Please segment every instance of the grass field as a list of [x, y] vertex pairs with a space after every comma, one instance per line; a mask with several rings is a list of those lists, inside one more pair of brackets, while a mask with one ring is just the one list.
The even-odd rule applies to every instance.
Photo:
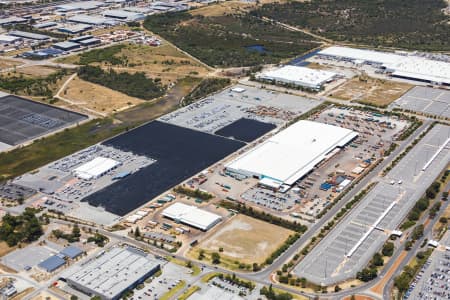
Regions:
[[66, 87], [60, 95], [62, 97], [70, 100], [76, 103], [78, 107], [91, 109], [103, 113], [110, 114], [144, 102], [144, 100], [132, 97], [105, 87], [82, 80], [77, 77], [75, 77]]
[[223, 248], [223, 252], [220, 253], [221, 257], [226, 257], [232, 260], [238, 260], [243, 263], [249, 264], [254, 262], [261, 263], [285, 241], [293, 232], [289, 230], [252, 218], [242, 215], [237, 215], [229, 222], [220, 228], [211, 236], [206, 240], [200, 243], [199, 248], [206, 250], [208, 252], [219, 252], [219, 248]]
[[366, 104], [383, 107], [388, 105], [412, 88], [412, 85], [391, 81], [372, 78], [368, 77], [369, 78], [360, 79], [359, 77], [355, 77], [331, 92], [328, 95], [343, 100], [355, 101]]

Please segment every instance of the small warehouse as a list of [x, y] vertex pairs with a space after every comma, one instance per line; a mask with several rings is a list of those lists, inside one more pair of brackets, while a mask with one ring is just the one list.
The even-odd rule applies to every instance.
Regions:
[[337, 74], [333, 72], [312, 69], [305, 67], [293, 66], [290, 65], [268, 71], [257, 75], [256, 78], [260, 80], [273, 82], [280, 84], [286, 84], [298, 86], [308, 88], [315, 90], [320, 90], [324, 84], [333, 80], [337, 77]]
[[78, 43], [83, 46], [89, 46], [96, 45], [101, 43], [101, 40], [97, 38], [89, 38], [91, 39], [87, 39], [79, 41]]
[[104, 17], [112, 18], [128, 22], [133, 21], [140, 21], [145, 19], [145, 15], [140, 13], [122, 10], [108, 10], [103, 13]]
[[84, 253], [84, 251], [74, 246], [69, 246], [60, 251], [60, 254], [71, 259], [74, 259], [80, 256]]
[[54, 271], [63, 266], [66, 262], [63, 258], [58, 255], [54, 255], [41, 262], [38, 266], [41, 269], [49, 273], [53, 272]]
[[29, 32], [14, 30], [8, 33], [9, 35], [27, 39], [35, 40], [39, 41], [43, 41], [50, 40], [50, 37], [46, 35], [33, 33]]
[[65, 26], [58, 28], [58, 31], [65, 33], [72, 34], [76, 34], [81, 33], [88, 30], [92, 29], [92, 27], [91, 25], [83, 24], [74, 24], [76, 25], [71, 25]]
[[221, 216], [201, 209], [195, 206], [188, 205], [178, 202], [165, 209], [162, 213], [163, 216], [173, 220], [176, 222], [188, 225], [201, 230], [206, 231], [212, 228], [222, 220]]
[[68, 51], [73, 50], [79, 48], [80, 48], [80, 44], [72, 42], [64, 41], [66, 42], [61, 42], [53, 44], [53, 47], [57, 49], [63, 50], [64, 51]]
[[103, 157], [97, 157], [92, 160], [76, 168], [73, 172], [76, 177], [86, 180], [89, 180], [98, 178], [120, 165], [121, 163], [112, 159]]

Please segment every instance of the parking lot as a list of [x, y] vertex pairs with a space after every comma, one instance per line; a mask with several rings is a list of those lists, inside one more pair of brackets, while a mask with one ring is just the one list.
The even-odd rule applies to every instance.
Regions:
[[448, 148], [442, 146], [447, 143], [450, 132], [448, 126], [436, 125], [361, 201], [358, 206], [325, 237], [296, 267], [294, 271], [298, 276], [302, 276], [318, 284], [323, 283], [329, 285], [355, 277], [357, 272], [364, 267], [389, 236], [391, 231], [395, 230], [414, 204], [423, 194], [439, 174], [447, 165], [450, 159], [450, 152]]
[[8, 182], [9, 183], [4, 183], [0, 184], [0, 200], [14, 201], [14, 202], [23, 200], [28, 198], [32, 196], [32, 195], [36, 193], [37, 192], [33, 189]]
[[53, 107], [48, 105], [11, 95], [3, 96], [2, 98], [0, 94], [1, 99], [0, 106], [0, 143], [4, 143], [10, 145], [16, 145], [46, 134], [75, 123], [86, 119], [88, 117], [77, 113], [62, 109]]
[[[71, 202], [80, 200], [88, 195], [109, 185], [115, 181], [121, 179], [120, 177], [137, 171], [142, 168], [156, 162], [153, 159], [102, 145], [95, 145], [65, 157], [41, 168], [38, 172], [28, 173], [15, 179], [15, 183], [37, 190], [52, 197], [57, 200]], [[103, 157], [113, 159], [121, 163], [119, 167], [109, 171], [101, 177], [88, 180], [78, 178], [73, 174], [73, 170], [79, 166], [92, 160], [97, 157]]]
[[416, 276], [407, 292], [405, 294], [404, 299], [421, 299], [425, 300], [444, 299], [450, 299], [450, 250], [444, 248], [446, 247], [450, 247], [450, 235], [448, 232], [441, 241], [442, 246], [437, 249], [435, 249], [432, 255]]
[[450, 118], [450, 91], [446, 90], [437, 89], [426, 87], [415, 87], [409, 91], [394, 102], [390, 106], [390, 108], [394, 109], [396, 108], [404, 110], [417, 112], [440, 117]]
[[169, 114], [163, 116], [159, 118], [160, 121], [167, 122], [172, 124], [205, 132], [213, 133], [225, 127], [242, 118], [280, 125], [287, 121], [291, 120], [295, 117], [310, 110], [322, 102], [297, 96], [241, 85], [237, 85], [218, 93], [210, 96]]
[[150, 283], [148, 279], [144, 284], [144, 287], [141, 289], [134, 289], [134, 295], [129, 299], [131, 300], [152, 299], [156, 300], [160, 299], [162, 295], [166, 293], [182, 282], [182, 281], [186, 283], [192, 280], [191, 270], [189, 269], [170, 262], [162, 266], [162, 274], [157, 277], [153, 277]]
[[16, 250], [1, 258], [1, 263], [19, 272], [37, 266], [38, 264], [51, 256], [57, 252], [44, 246], [29, 246], [24, 248]]

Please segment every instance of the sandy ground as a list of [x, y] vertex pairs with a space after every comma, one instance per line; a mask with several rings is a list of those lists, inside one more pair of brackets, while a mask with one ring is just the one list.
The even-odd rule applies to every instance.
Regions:
[[221, 246], [223, 249], [222, 255], [235, 259], [245, 263], [262, 262], [286, 240], [293, 232], [283, 228], [255, 219], [242, 215], [236, 215], [232, 221], [223, 226], [200, 245], [200, 248], [210, 251], [218, 251]]
[[412, 85], [384, 80], [369, 78], [365, 81], [360, 80], [360, 78], [356, 77], [329, 93], [329, 95], [339, 99], [346, 100], [362, 101], [370, 104], [379, 105], [387, 105], [397, 99], [412, 87]]
[[4, 68], [9, 68], [20, 65], [20, 62], [12, 60], [7, 59], [2, 57], [0, 57], [0, 70]]
[[75, 77], [67, 86], [60, 96], [77, 103], [80, 107], [84, 107], [104, 113], [112, 113], [144, 102], [144, 100], [128, 96], [124, 94], [99, 85], [88, 82]]
[[275, 2], [282, 3], [287, 1], [285, 0], [260, 0], [259, 3], [254, 2], [234, 1], [219, 2], [218, 4], [203, 6], [190, 12], [193, 15], [202, 15], [208, 17], [223, 16], [221, 15], [232, 14], [243, 13], [261, 5]]
[[35, 77], [35, 76], [40, 77], [44, 77], [54, 73], [57, 72], [57, 69], [51, 67], [41, 66], [30, 66], [28, 67], [20, 68], [15, 72], [19, 73]]

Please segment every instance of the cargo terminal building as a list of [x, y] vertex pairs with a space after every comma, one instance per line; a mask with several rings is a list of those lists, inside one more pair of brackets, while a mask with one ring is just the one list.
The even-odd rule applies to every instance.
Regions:
[[357, 64], [367, 64], [385, 71], [393, 77], [422, 82], [440, 85], [450, 86], [450, 63], [431, 59], [415, 55], [412, 53], [393, 53], [353, 48], [337, 46], [333, 46], [317, 52], [318, 57], [350, 62]]
[[286, 129], [278, 133], [254, 148], [240, 156], [236, 159], [225, 165], [226, 172], [260, 179], [259, 184], [268, 188], [276, 190], [280, 189], [287, 189], [314, 169], [318, 164], [334, 155], [343, 147], [355, 139], [359, 134], [349, 129], [317, 122], [302, 120], [292, 125]]

